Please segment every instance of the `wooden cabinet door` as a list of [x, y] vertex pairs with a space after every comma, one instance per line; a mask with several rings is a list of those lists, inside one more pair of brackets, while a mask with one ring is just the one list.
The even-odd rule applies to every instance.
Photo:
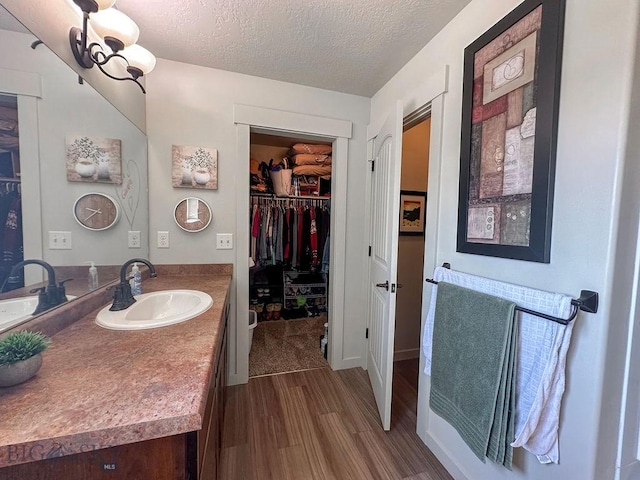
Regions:
[[198, 432], [198, 478], [204, 480], [212, 480], [218, 477], [218, 467], [220, 463], [220, 454], [222, 443], [225, 391], [227, 380], [227, 342], [226, 338], [229, 309], [229, 304], [226, 304], [223, 324], [221, 346], [213, 370], [213, 376], [211, 380], [203, 424], [203, 429]]

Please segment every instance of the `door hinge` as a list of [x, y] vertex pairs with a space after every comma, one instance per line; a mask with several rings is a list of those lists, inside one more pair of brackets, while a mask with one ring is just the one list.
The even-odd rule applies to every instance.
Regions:
[[371, 160], [371, 171], [374, 172], [375, 170], [375, 160]]
[[365, 338], [368, 339], [369, 337], [369, 330], [367, 327], [365, 333]]
[[369, 246], [368, 249], [368, 256], [371, 257], [372, 255], [372, 246]]

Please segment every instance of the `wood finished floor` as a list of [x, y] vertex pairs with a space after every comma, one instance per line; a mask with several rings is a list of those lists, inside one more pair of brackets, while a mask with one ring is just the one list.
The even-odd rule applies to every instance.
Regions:
[[418, 370], [417, 361], [408, 360], [394, 363], [392, 424], [390, 432], [383, 432], [366, 371], [359, 368], [334, 372], [327, 368], [250, 379], [248, 384], [228, 388], [221, 458], [221, 478], [225, 480], [373, 480], [381, 479], [406, 480], [443, 480], [452, 478], [415, 433]]

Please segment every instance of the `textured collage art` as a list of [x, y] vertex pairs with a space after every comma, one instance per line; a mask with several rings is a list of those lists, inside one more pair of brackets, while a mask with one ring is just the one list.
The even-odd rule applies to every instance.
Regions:
[[471, 145], [467, 229], [467, 240], [471, 242], [521, 246], [528, 246], [530, 241], [531, 213], [536, 117], [536, 90], [538, 67], [539, 35], [541, 26], [542, 10], [541, 5], [512, 26], [477, 52], [474, 57], [473, 102], [471, 128]]

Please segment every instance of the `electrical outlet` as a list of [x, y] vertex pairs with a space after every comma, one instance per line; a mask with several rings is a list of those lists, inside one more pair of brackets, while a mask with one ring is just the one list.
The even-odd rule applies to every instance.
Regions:
[[129, 231], [128, 234], [128, 248], [141, 248], [141, 232], [139, 231]]
[[231, 234], [224, 234], [220, 233], [216, 235], [217, 243], [216, 249], [233, 249], [233, 235]]
[[157, 234], [157, 248], [169, 248], [169, 232], [167, 231], [158, 231]]
[[71, 232], [67, 231], [49, 231], [49, 249], [72, 249], [72, 241]]

